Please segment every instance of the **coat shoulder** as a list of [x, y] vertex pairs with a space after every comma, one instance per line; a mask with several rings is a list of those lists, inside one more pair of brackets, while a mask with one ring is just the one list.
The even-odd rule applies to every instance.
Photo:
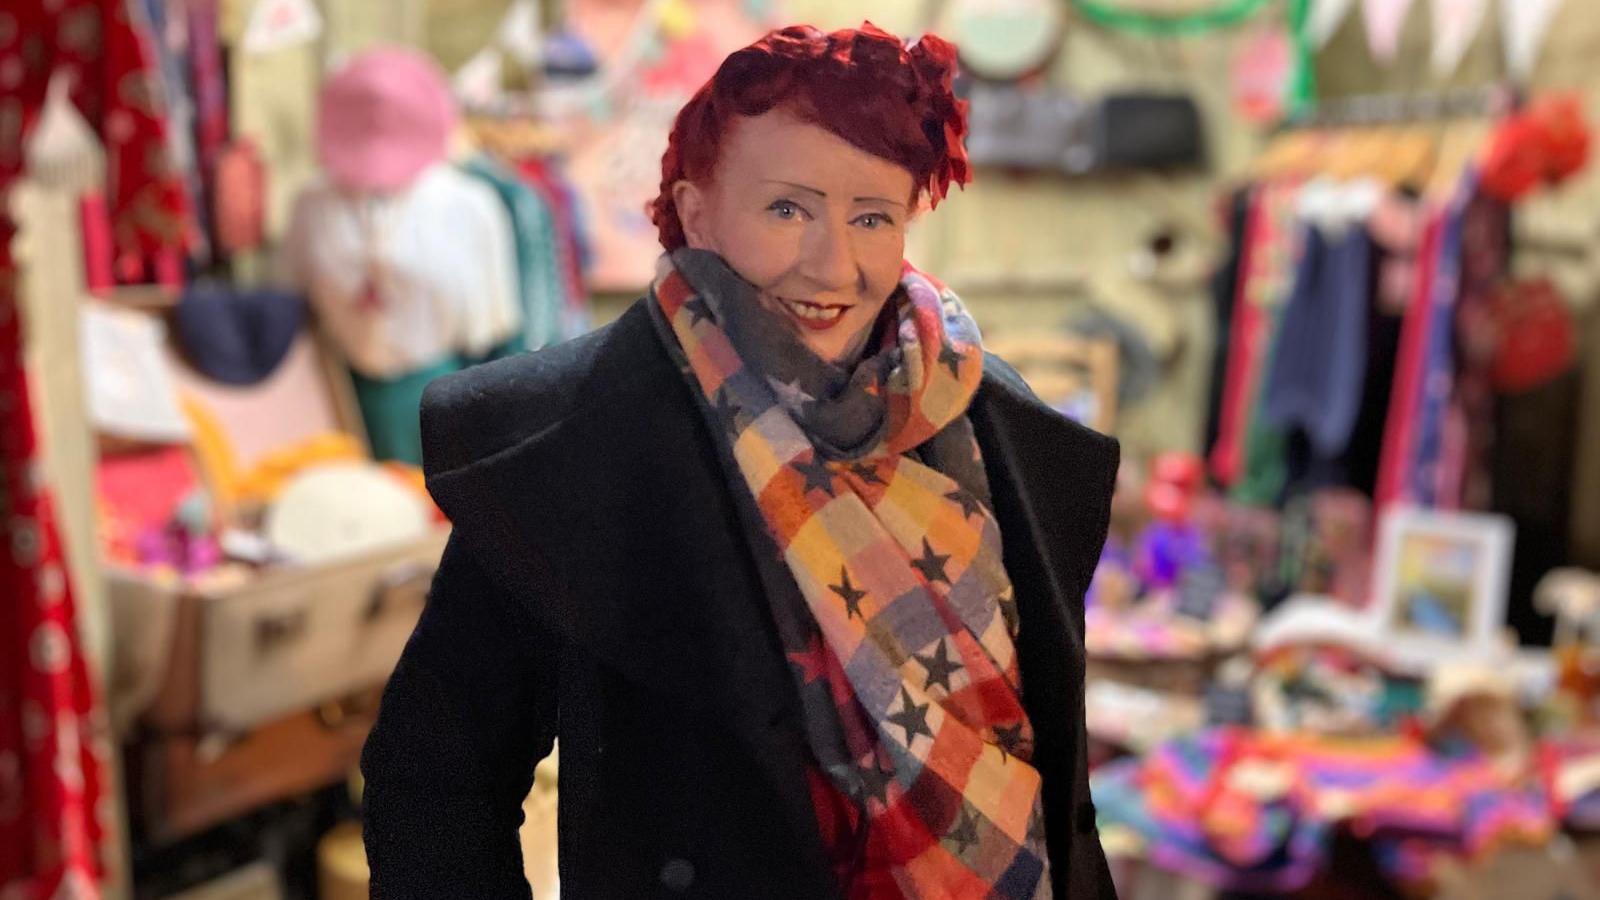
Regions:
[[1114, 474], [1120, 463], [1121, 448], [1118, 440], [1066, 417], [1042, 401], [1014, 368], [999, 356], [985, 351], [983, 382], [991, 396], [996, 397], [997, 401], [1014, 409], [1036, 416], [1045, 426], [1055, 429], [1054, 439], [1062, 442], [1080, 454], [1096, 460]]
[[424, 470], [430, 478], [451, 473], [524, 444], [574, 416], [611, 408], [614, 397], [638, 380], [639, 354], [655, 340], [643, 303], [636, 303], [619, 319], [585, 335], [542, 350], [526, 352], [445, 375], [427, 385], [420, 407]]

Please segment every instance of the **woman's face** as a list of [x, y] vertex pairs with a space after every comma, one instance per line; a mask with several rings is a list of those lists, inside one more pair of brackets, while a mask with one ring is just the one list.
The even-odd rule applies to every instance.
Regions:
[[899, 280], [913, 188], [912, 174], [903, 167], [861, 150], [821, 127], [805, 123], [786, 111], [775, 110], [757, 117], [741, 117], [723, 140], [719, 162], [708, 185], [679, 181], [673, 193], [689, 246], [715, 252], [760, 291], [760, 298], [817, 356], [832, 363], [852, 353], [861, 345]]

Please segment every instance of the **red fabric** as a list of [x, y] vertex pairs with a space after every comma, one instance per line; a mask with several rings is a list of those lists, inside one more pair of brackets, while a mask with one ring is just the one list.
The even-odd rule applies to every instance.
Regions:
[[1437, 250], [1444, 226], [1444, 215], [1432, 215], [1427, 223], [1418, 257], [1417, 287], [1402, 324], [1401, 340], [1380, 456], [1380, 465], [1375, 494], [1375, 508], [1380, 511], [1392, 503], [1406, 500], [1406, 472], [1409, 466], [1416, 438], [1417, 411], [1421, 401], [1424, 359], [1432, 307], [1433, 282], [1437, 265]]
[[12, 244], [16, 225], [8, 218], [6, 196], [22, 174], [22, 145], [38, 117], [50, 76], [59, 71], [72, 77], [71, 98], [99, 134], [106, 148], [114, 240], [121, 253], [136, 260], [179, 245], [186, 226], [181, 188], [169, 167], [150, 47], [123, 0], [13, 0], [0, 6], [0, 73], [19, 73], [20, 80], [0, 95], [0, 837], [0, 896], [21, 898], [96, 897], [107, 870], [108, 799], [104, 768], [110, 751], [101, 709], [92, 689], [80, 644], [76, 611], [63, 560], [51, 495], [44, 483], [25, 369]]
[[1496, 199], [1509, 202], [1522, 198], [1541, 185], [1558, 183], [1581, 171], [1587, 164], [1591, 139], [1590, 130], [1579, 99], [1568, 94], [1539, 99], [1522, 112], [1508, 118], [1497, 127], [1484, 161], [1481, 182], [1483, 190]]
[[825, 848], [837, 879], [845, 891], [845, 900], [900, 900], [902, 894], [893, 880], [886, 860], [879, 859], [875, 865], [863, 858], [858, 869], [857, 849], [859, 812], [847, 796], [834, 785], [824, 772], [814, 765], [808, 765], [806, 771], [810, 790]]
[[136, 542], [141, 534], [164, 527], [173, 517], [182, 501], [198, 487], [200, 482], [190, 450], [185, 446], [169, 446], [142, 452], [103, 457], [96, 467], [96, 495], [99, 501], [101, 542], [109, 558], [128, 563], [137, 563]]
[[1494, 314], [1499, 336], [1492, 363], [1491, 376], [1494, 386], [1504, 392], [1521, 392], [1540, 386], [1565, 373], [1573, 364], [1576, 353], [1575, 324], [1569, 307], [1554, 284], [1546, 278], [1506, 286], [1495, 299]]
[[1262, 192], [1258, 190], [1251, 196], [1239, 266], [1240, 275], [1236, 292], [1220, 414], [1217, 440], [1211, 451], [1209, 462], [1212, 475], [1219, 485], [1228, 486], [1236, 482], [1243, 468], [1243, 443], [1250, 400], [1250, 363], [1264, 334], [1266, 318], [1260, 306], [1252, 300], [1249, 289], [1265, 231], [1266, 212]]

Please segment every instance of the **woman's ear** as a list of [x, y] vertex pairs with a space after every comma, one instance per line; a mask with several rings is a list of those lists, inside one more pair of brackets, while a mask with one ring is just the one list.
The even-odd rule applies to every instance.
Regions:
[[687, 179], [681, 179], [672, 185], [672, 197], [688, 246], [695, 249], [713, 249], [709, 228], [709, 198], [707, 190]]

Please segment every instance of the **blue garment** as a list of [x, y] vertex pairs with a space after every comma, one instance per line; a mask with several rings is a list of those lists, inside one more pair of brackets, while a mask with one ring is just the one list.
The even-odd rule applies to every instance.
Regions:
[[1267, 374], [1262, 410], [1267, 420], [1286, 430], [1298, 428], [1306, 434], [1315, 453], [1322, 458], [1335, 458], [1347, 447], [1360, 409], [1365, 377], [1367, 325], [1373, 245], [1364, 228], [1348, 227], [1331, 234], [1309, 224], [1305, 229], [1303, 250]]
[[1454, 383], [1454, 321], [1460, 290], [1461, 259], [1467, 202], [1474, 192], [1469, 182], [1459, 192], [1448, 212], [1439, 243], [1426, 341], [1423, 352], [1422, 372], [1418, 389], [1421, 393], [1413, 454], [1405, 470], [1406, 494], [1425, 507], [1435, 507], [1439, 501], [1438, 467], [1444, 448], [1444, 427]]

